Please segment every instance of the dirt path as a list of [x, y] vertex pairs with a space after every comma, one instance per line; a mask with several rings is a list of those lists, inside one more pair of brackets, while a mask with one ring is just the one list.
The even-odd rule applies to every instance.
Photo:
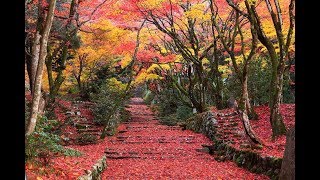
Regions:
[[102, 179], [193, 179], [269, 179], [267, 176], [255, 174], [238, 167], [234, 162], [218, 162], [209, 154], [203, 150], [202, 144], [210, 145], [211, 141], [202, 134], [198, 134], [188, 130], [183, 131], [179, 126], [167, 126], [159, 124], [148, 107], [144, 105], [142, 99], [138, 98], [132, 98], [129, 110], [132, 115], [131, 121], [124, 123], [119, 126], [119, 134], [108, 139], [106, 150], [108, 168], [102, 173]]

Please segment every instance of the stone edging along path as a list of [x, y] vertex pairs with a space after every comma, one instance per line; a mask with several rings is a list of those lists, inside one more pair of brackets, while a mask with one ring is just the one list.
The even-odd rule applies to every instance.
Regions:
[[139, 98], [133, 98], [128, 109], [131, 113], [131, 117], [130, 121], [122, 123], [118, 128], [118, 132], [115, 136], [109, 137], [104, 140], [105, 148], [105, 156], [98, 161], [104, 166], [94, 166], [91, 171], [87, 171], [87, 174], [78, 179], [147, 179], [226, 179], [269, 179], [264, 175], [254, 174], [242, 168], [238, 167], [235, 163], [230, 161], [222, 162], [218, 162], [213, 156], [209, 154], [207, 146], [211, 145], [212, 141], [204, 135], [200, 133], [196, 133], [190, 130], [184, 130], [179, 126], [168, 126], [160, 124], [149, 108], [143, 104], [143, 100]]
[[239, 167], [243, 167], [248, 170], [255, 173], [264, 174], [268, 176], [272, 179], [278, 179], [279, 174], [281, 168], [282, 158], [278, 158], [269, 156], [263, 157], [258, 153], [251, 150], [250, 147], [242, 149], [239, 149], [232, 146], [232, 141], [226, 138], [229, 138], [233, 136], [226, 136], [223, 128], [227, 128], [229, 134], [235, 134], [229, 130], [233, 129], [233, 123], [237, 123], [234, 119], [230, 118], [232, 120], [223, 119], [223, 121], [215, 114], [209, 111], [197, 115], [188, 119], [186, 123], [179, 125], [185, 128], [203, 134], [213, 141], [213, 146], [208, 146], [209, 150], [209, 153], [214, 155], [216, 160], [221, 161], [231, 160], [236, 163]]
[[101, 179], [101, 174], [107, 167], [106, 159], [106, 155], [103, 155], [101, 159], [100, 158], [94, 166], [93, 165], [91, 170], [87, 170], [85, 175], [83, 175], [77, 178], [77, 180], [94, 180]]

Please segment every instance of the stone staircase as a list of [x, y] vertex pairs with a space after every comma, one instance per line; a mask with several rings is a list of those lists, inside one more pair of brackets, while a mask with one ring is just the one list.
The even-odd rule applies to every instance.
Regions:
[[69, 121], [69, 125], [74, 128], [76, 128], [76, 135], [66, 139], [64, 139], [68, 141], [67, 144], [72, 144], [77, 143], [76, 141], [79, 137], [88, 136], [94, 136], [98, 138], [101, 135], [102, 127], [101, 125], [98, 125], [93, 122], [93, 119], [84, 114], [84, 111], [93, 106], [93, 103], [81, 101], [73, 101], [72, 103], [71, 110], [70, 108], [64, 113], [66, 117]]
[[240, 148], [242, 149], [250, 147], [250, 143], [248, 139], [245, 134], [242, 122], [241, 123], [240, 115], [235, 111], [231, 111], [233, 112], [225, 113], [218, 113], [216, 114], [216, 118], [218, 123], [216, 127], [217, 129], [217, 135], [216, 133], [217, 140], [220, 140], [224, 143], [229, 144], [235, 144], [236, 142], [240, 143]]

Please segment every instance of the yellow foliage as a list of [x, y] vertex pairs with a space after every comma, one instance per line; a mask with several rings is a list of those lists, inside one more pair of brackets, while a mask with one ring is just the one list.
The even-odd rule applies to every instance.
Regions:
[[121, 67], [123, 68], [129, 65], [132, 60], [132, 58], [130, 54], [125, 54], [122, 60], [121, 61]]
[[171, 69], [169, 65], [170, 64], [159, 64], [161, 65], [156, 64], [152, 64], [146, 71], [148, 73], [150, 73], [156, 69], [163, 70], [161, 69], [167, 70]]
[[161, 79], [161, 77], [159, 75], [151, 73], [152, 74], [147, 74], [146, 79], [147, 80], [152, 80]]
[[186, 12], [185, 13], [186, 17], [189, 18], [194, 19], [198, 19], [202, 21], [206, 21], [210, 20], [211, 16], [211, 14], [209, 13], [205, 13], [206, 5], [202, 3], [198, 3], [200, 4], [195, 4], [191, 6], [190, 10], [189, 10]]
[[147, 72], [146, 74], [145, 70], [141, 72], [136, 76], [136, 77], [134, 81], [134, 84], [140, 84], [146, 81]]
[[228, 65], [219, 65], [218, 67], [218, 71], [222, 73], [221, 77], [223, 78], [227, 78], [229, 74], [233, 73], [232, 72]]
[[159, 75], [151, 73], [147, 73], [146, 70], [141, 70], [143, 71], [139, 73], [136, 77], [133, 84], [137, 85], [138, 84], [144, 83], [146, 81], [153, 80], [162, 79], [164, 78], [159, 76]]
[[248, 0], [249, 5], [255, 5], [257, 0]]
[[183, 61], [184, 59], [181, 54], [179, 54], [175, 56], [175, 61], [174, 62], [178, 63]]
[[116, 78], [112, 78], [107, 80], [108, 81], [108, 85], [118, 91], [124, 91], [126, 87], [126, 84], [121, 82], [122, 81], [118, 81]]
[[143, 0], [145, 1], [140, 1], [138, 4], [139, 6], [144, 8], [147, 9], [153, 9], [157, 8], [161, 6], [164, 1], [165, 3], [165, 0]]
[[210, 64], [210, 62], [207, 58], [203, 58], [202, 62], [203, 66], [205, 64]]

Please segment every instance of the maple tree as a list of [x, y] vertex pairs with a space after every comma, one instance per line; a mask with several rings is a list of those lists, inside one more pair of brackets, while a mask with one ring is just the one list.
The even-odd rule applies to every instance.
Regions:
[[[276, 137], [285, 133], [286, 129], [279, 111], [279, 108], [282, 96], [283, 78], [284, 71], [286, 68], [286, 62], [290, 57], [289, 48], [291, 45], [291, 40], [293, 36], [294, 20], [294, 9], [295, 1], [293, 0], [290, 1], [289, 10], [289, 26], [283, 26], [283, 18], [279, 1], [275, 0], [272, 2], [268, 0], [265, 1], [269, 15], [271, 18], [274, 30], [276, 33], [276, 40], [275, 44], [272, 40], [273, 36], [267, 36], [266, 31], [263, 27], [261, 16], [257, 13], [256, 6], [257, 1], [250, 1], [246, 0], [244, 1], [247, 12], [246, 16], [247, 16], [251, 24], [254, 28], [257, 34], [257, 37], [262, 44], [267, 48], [271, 60], [272, 68], [272, 76], [270, 88], [270, 101], [269, 103], [271, 112], [270, 121], [272, 125], [273, 134], [272, 137]], [[236, 6], [231, 0], [228, 0], [228, 2], [235, 10], [244, 14], [246, 14], [238, 8]], [[283, 28], [287, 28], [287, 35], [285, 38]], [[276, 52], [276, 46], [278, 46], [278, 50]], [[272, 10], [275, 6], [276, 11]]]
[[[279, 157], [283, 156], [286, 129], [294, 124], [293, 105], [284, 105], [289, 101], [282, 97], [293, 96], [282, 88], [294, 87], [294, 41], [295, 0], [207, 0], [203, 1], [197, 0], [77, 0], [61, 1], [34, 0], [25, 2], [26, 10], [25, 62], [30, 86], [30, 94], [27, 99], [31, 102], [27, 124], [26, 137], [32, 134], [37, 124], [37, 117], [49, 115], [43, 110], [52, 111], [60, 122], [69, 127], [60, 130], [64, 133], [57, 138], [65, 139], [67, 133], [77, 135], [76, 128], [66, 124], [67, 116], [63, 113], [64, 109], [71, 109], [73, 103], [61, 100], [59, 95], [73, 99], [79, 98], [86, 102], [90, 101], [100, 114], [94, 114], [95, 118], [101, 117], [99, 132], [100, 139], [98, 144], [92, 146], [74, 147], [89, 154], [90, 162], [81, 165], [81, 170], [88, 169], [97, 157], [104, 152], [105, 146], [119, 146], [111, 143], [112, 138], [105, 138], [111, 128], [117, 128], [118, 124], [111, 126], [112, 120], [125, 106], [132, 94], [139, 88], [151, 95], [149, 102], [155, 110], [162, 108], [161, 118], [166, 118], [173, 123], [180, 112], [186, 119], [194, 114], [208, 111], [239, 114], [239, 124], [233, 127], [245, 136], [235, 140], [233, 147], [240, 148], [242, 139], [249, 138], [254, 145], [265, 145], [260, 149], [253, 150], [262, 155], [270, 155]], [[205, 161], [195, 158], [197, 153], [189, 152], [193, 164], [204, 163], [219, 167], [215, 173], [202, 165], [194, 166], [203, 169], [205, 173], [192, 174], [202, 177], [207, 173], [214, 173], [209, 177], [219, 178], [236, 178], [237, 171], [245, 177], [254, 175], [238, 169], [231, 163], [217, 163], [212, 157], [210, 161]], [[138, 115], [143, 126], [151, 125], [152, 131], [144, 130], [138, 134], [144, 137], [151, 134], [158, 138], [162, 132], [173, 138], [179, 135], [194, 135], [188, 131], [163, 131], [156, 128], [167, 128], [165, 126], [154, 124], [149, 110], [145, 109], [145, 105], [137, 104], [130, 110], [131, 114]], [[59, 157], [52, 160], [55, 169], [59, 169], [60, 178], [75, 178], [81, 175], [80, 169], [72, 167], [72, 161], [85, 162], [87, 157], [80, 157], [76, 160], [70, 158], [65, 162]], [[269, 106], [258, 106], [252, 99], [259, 99], [251, 89], [256, 86], [250, 78], [257, 76], [259, 83], [270, 82], [270, 87], [266, 89], [270, 92]], [[110, 169], [104, 172], [103, 177], [110, 177], [114, 175], [106, 173], [112, 170], [123, 178], [128, 175], [123, 173], [145, 173], [134, 168], [130, 170], [115, 165], [118, 160], [112, 160]], [[154, 172], [168, 167], [177, 172], [175, 165], [185, 163], [183, 159], [162, 164], [156, 163], [157, 167], [148, 177], [171, 177], [166, 173], [158, 176]], [[123, 152], [128, 154], [130, 147], [142, 153], [141, 146], [123, 144]], [[157, 143], [159, 153], [170, 153], [170, 143], [163, 147]], [[235, 95], [236, 102], [233, 109], [227, 109], [228, 99]], [[233, 173], [218, 172], [219, 168], [231, 169]], [[136, 167], [131, 160], [122, 160], [128, 166]], [[90, 109], [81, 110], [81, 114], [86, 116]], [[201, 142], [208, 142], [199, 136], [195, 140]], [[258, 78], [258, 73], [271, 75]], [[186, 177], [182, 174], [176, 173], [174, 177]], [[191, 173], [189, 164], [184, 172]], [[138, 162], [139, 167], [144, 167], [145, 162]], [[141, 174], [130, 174], [134, 177], [141, 177]], [[36, 169], [28, 165], [28, 171]], [[195, 143], [187, 147], [197, 147]], [[134, 131], [127, 134], [136, 135]], [[270, 68], [265, 64], [270, 62]], [[120, 130], [125, 125], [120, 124]], [[94, 123], [90, 115], [90, 122]], [[52, 179], [58, 178], [50, 175]], [[127, 124], [133, 125], [134, 121]]]

